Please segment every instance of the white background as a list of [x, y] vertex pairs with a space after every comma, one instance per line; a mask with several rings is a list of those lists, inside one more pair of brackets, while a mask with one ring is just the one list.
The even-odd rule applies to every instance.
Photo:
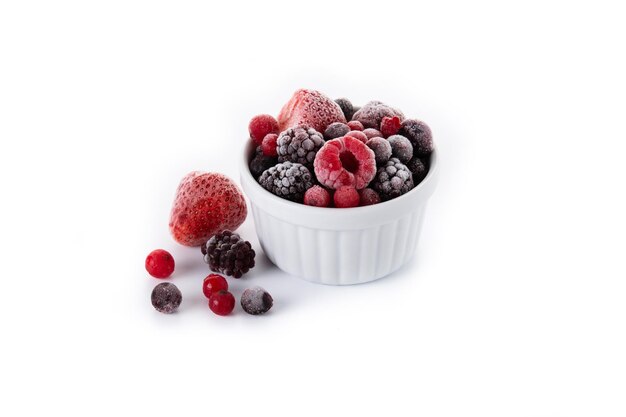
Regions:
[[[198, 2], [176, 1], [37, 2], [21, 0], [0, 3], [0, 182], [2, 187], [0, 384], [2, 415], [213, 415], [626, 416], [626, 266], [625, 142], [626, 84], [624, 12], [607, 2], [436, 2], [425, 4], [394, 2]], [[197, 250], [177, 246], [167, 231], [170, 206], [178, 181], [191, 170], [220, 171], [238, 180], [237, 165], [249, 118], [257, 113], [275, 113], [298, 87], [316, 88], [333, 97], [348, 96], [357, 104], [378, 98], [430, 123], [441, 154], [441, 182], [430, 204], [415, 261], [390, 277], [368, 285], [331, 288], [307, 283], [276, 270], [260, 251], [251, 218], [239, 230], [259, 251], [257, 269], [240, 281], [229, 280], [237, 299], [245, 287], [261, 284], [274, 295], [275, 307], [266, 317], [249, 317], [239, 308], [226, 319], [211, 314], [199, 289], [208, 270]], [[183, 290], [184, 301], [178, 314], [167, 316], [154, 311], [148, 298], [156, 281], [142, 269], [146, 253], [160, 247], [172, 251], [179, 267], [171, 280]]]

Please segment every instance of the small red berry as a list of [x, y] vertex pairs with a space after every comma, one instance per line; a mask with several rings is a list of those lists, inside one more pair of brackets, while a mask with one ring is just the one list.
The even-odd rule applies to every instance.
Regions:
[[364, 128], [363, 124], [359, 121], [351, 121], [346, 124], [350, 127], [351, 130], [362, 131], [364, 130]]
[[203, 283], [202, 290], [204, 294], [207, 298], [210, 298], [212, 294], [216, 293], [222, 290], [228, 290], [228, 284], [225, 278], [218, 274], [210, 274], [204, 279]]
[[401, 124], [400, 118], [396, 116], [390, 117], [384, 116], [381, 122], [380, 130], [382, 134], [383, 134], [385, 138], [396, 134], [400, 130]]
[[218, 315], [225, 316], [229, 314], [233, 311], [235, 303], [235, 299], [233, 295], [229, 292], [225, 290], [221, 290], [213, 294], [212, 294], [209, 300], [209, 306], [213, 313]]
[[360, 197], [358, 191], [354, 187], [348, 186], [343, 186], [335, 191], [334, 195], [334, 199], [335, 207], [340, 208], [344, 208], [357, 207], [360, 201]]
[[172, 274], [175, 268], [175, 263], [174, 259], [170, 253], [162, 249], [153, 250], [146, 258], [145, 263], [145, 268], [150, 275], [156, 278], [167, 278]]
[[266, 135], [263, 139], [261, 146], [262, 151], [264, 155], [270, 157], [274, 157], [278, 156], [277, 151], [277, 143], [278, 135], [274, 133], [271, 133]]
[[354, 130], [349, 132], [344, 136], [350, 136], [360, 140], [362, 142], [367, 144], [368, 138], [365, 133], [361, 132], [363, 131]]
[[306, 205], [320, 207], [327, 207], [330, 205], [331, 197], [329, 191], [319, 185], [315, 185], [307, 190], [304, 195], [304, 204]]
[[255, 141], [257, 145], [261, 145], [262, 141], [267, 134], [272, 133], [279, 133], [279, 129], [277, 120], [273, 116], [266, 114], [262, 114], [256, 116], [252, 118], [249, 124], [249, 131], [251, 138]]

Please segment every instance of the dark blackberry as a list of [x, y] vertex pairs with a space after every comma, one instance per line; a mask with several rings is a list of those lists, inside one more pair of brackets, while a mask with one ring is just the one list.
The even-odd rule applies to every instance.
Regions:
[[252, 315], [257, 315], [265, 313], [273, 306], [273, 300], [270, 294], [262, 288], [257, 286], [252, 288], [246, 289], [241, 296], [241, 305], [244, 311]]
[[314, 180], [312, 175], [308, 168], [301, 164], [286, 161], [278, 164], [264, 171], [258, 179], [258, 181], [262, 187], [280, 197], [296, 202], [302, 203], [305, 191], [314, 185]]
[[418, 185], [425, 177], [428, 171], [426, 165], [418, 157], [414, 157], [406, 164], [410, 171], [412, 172], [414, 185]]
[[350, 131], [350, 127], [347, 124], [339, 122], [334, 122], [329, 125], [324, 132], [324, 139], [329, 140], [336, 138], [344, 136]]
[[277, 141], [278, 162], [283, 162], [287, 161], [302, 164], [308, 167], [312, 167], [316, 154], [325, 143], [322, 134], [311, 128], [301, 127], [297, 127], [288, 129], [280, 134]]
[[212, 271], [239, 278], [255, 266], [255, 252], [252, 248], [250, 243], [242, 239], [239, 235], [228, 230], [226, 230], [213, 236], [209, 240], [204, 246], [204, 260], [209, 266]]
[[390, 158], [386, 164], [378, 170], [376, 176], [370, 185], [379, 193], [382, 201], [386, 201], [397, 197], [408, 192], [414, 187], [413, 176], [408, 167], [402, 163], [396, 158]]
[[339, 98], [334, 101], [340, 106], [340, 107], [347, 121], [350, 121], [354, 115], [355, 109], [351, 101], [346, 98]]
[[264, 171], [273, 166], [277, 163], [277, 158], [264, 155], [262, 151], [261, 146], [258, 146], [255, 151], [255, 155], [249, 164], [250, 171], [256, 180]]
[[154, 308], [161, 313], [170, 314], [176, 311], [182, 302], [182, 295], [180, 290], [173, 284], [165, 282], [167, 283], [162, 283], [155, 286], [151, 294], [151, 302]]
[[414, 155], [422, 157], [430, 154], [433, 150], [432, 130], [423, 122], [415, 119], [407, 119], [402, 122], [401, 127], [398, 133], [408, 138], [413, 147]]

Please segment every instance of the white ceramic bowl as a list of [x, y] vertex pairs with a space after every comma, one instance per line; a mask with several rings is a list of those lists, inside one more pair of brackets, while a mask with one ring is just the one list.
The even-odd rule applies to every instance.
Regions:
[[411, 191], [395, 199], [372, 206], [349, 208], [319, 208], [296, 203], [277, 197], [260, 186], [249, 171], [248, 163], [255, 147], [250, 140], [244, 148], [240, 169], [241, 184], [250, 201], [256, 229], [262, 248], [270, 260], [283, 271], [312, 282], [331, 285], [345, 285], [369, 282], [388, 275], [406, 263], [414, 254], [420, 233], [427, 202], [435, 188], [438, 175], [438, 157], [436, 149], [431, 156], [429, 172], [424, 180]]

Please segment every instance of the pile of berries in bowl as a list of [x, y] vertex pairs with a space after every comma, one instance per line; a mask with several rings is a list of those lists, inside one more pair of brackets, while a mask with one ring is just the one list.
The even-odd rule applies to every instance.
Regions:
[[253, 117], [248, 126], [250, 138], [245, 145], [241, 173], [242, 187], [249, 197], [258, 237], [264, 251], [271, 261], [285, 271], [314, 282], [335, 285], [342, 285], [366, 282], [385, 276], [399, 268], [409, 260], [416, 246], [426, 204], [435, 187], [437, 170], [437, 157], [430, 128], [420, 120], [406, 117], [402, 111], [379, 101], [371, 101], [359, 108], [344, 98], [333, 100], [318, 91], [299, 89], [283, 107], [276, 118], [266, 113]]
[[281, 198], [311, 206], [345, 208], [372, 205], [391, 200], [409, 192], [426, 177], [433, 148], [431, 129], [422, 121], [415, 119], [406, 119], [402, 111], [378, 101], [371, 101], [360, 108], [355, 108], [349, 100], [342, 98], [334, 101], [317, 91], [300, 89], [283, 108], [277, 118], [264, 114], [256, 116], [250, 121], [249, 130], [250, 136], [256, 147], [249, 161], [250, 173], [264, 189]]

